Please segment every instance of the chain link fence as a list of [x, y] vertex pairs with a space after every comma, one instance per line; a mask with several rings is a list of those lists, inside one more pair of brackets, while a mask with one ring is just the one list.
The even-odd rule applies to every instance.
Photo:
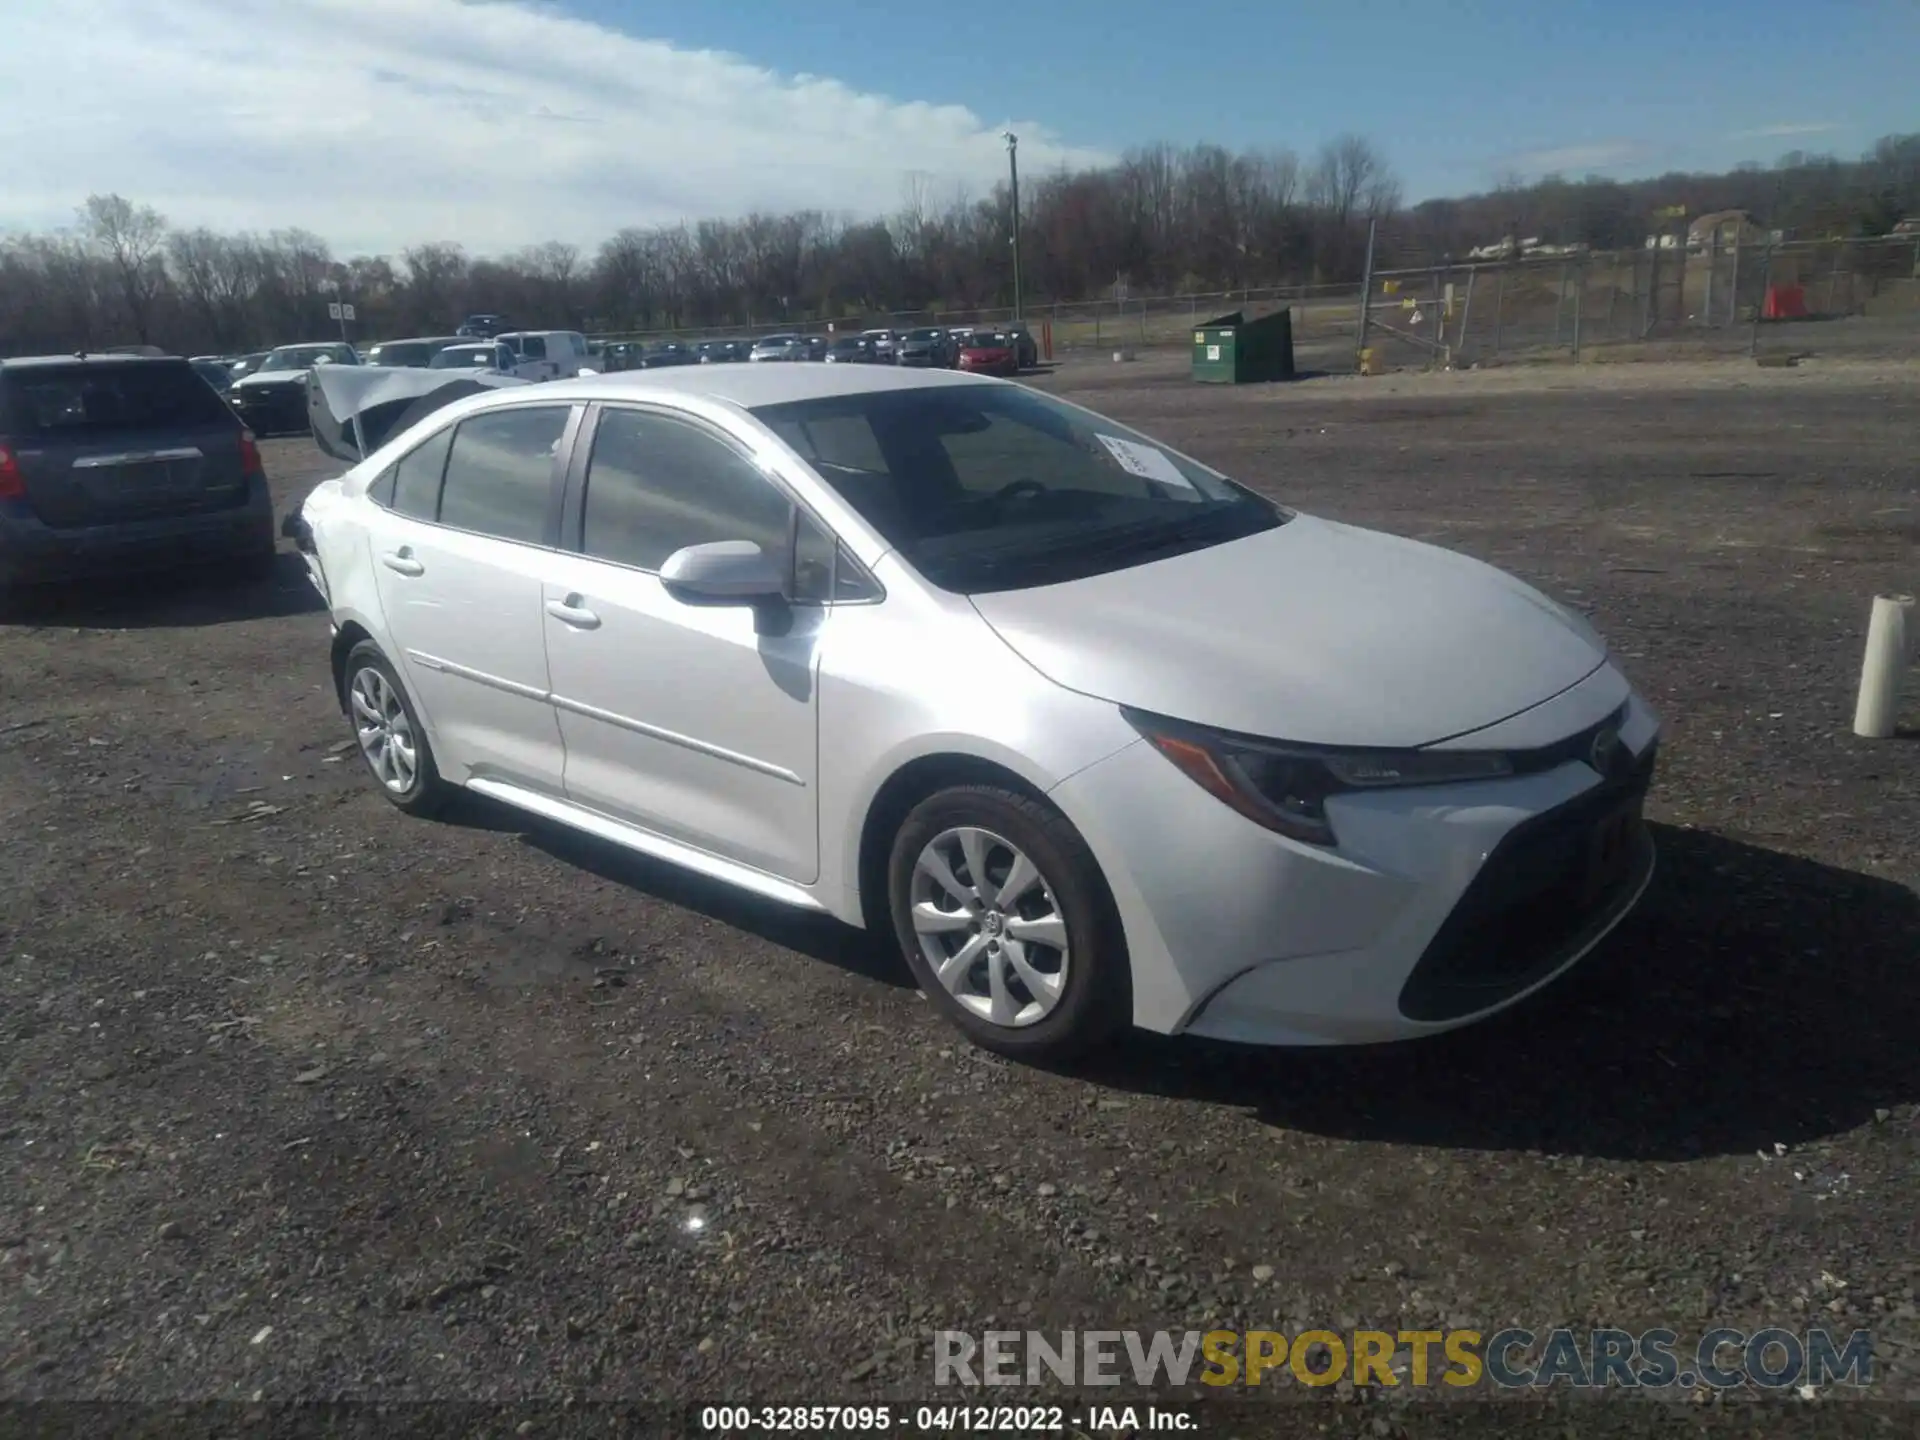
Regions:
[[1566, 353], [1576, 358], [1618, 348], [1626, 359], [1653, 345], [1669, 353], [1725, 353], [1756, 349], [1765, 337], [1784, 336], [1827, 353], [1855, 353], [1865, 356], [1920, 356], [1920, 237], [1779, 243], [1673, 242], [1632, 251], [1535, 254], [1502, 261], [1375, 272], [1363, 334], [1356, 322], [1356, 347], [1380, 366], [1466, 364]]
[[[1367, 353], [1375, 368], [1463, 365], [1564, 355], [1589, 359], [1738, 352], [1774, 335], [1828, 353], [1920, 358], [1920, 236], [1807, 242], [1690, 243], [1676, 235], [1668, 243], [1626, 251], [1536, 253], [1503, 260], [1378, 270], [1371, 277], [1362, 325], [1362, 284], [1299, 285], [1138, 297], [1123, 292], [1100, 301], [1028, 304], [1020, 316], [1035, 334], [1044, 360], [1064, 360], [1113, 352], [1184, 348], [1204, 322], [1238, 310], [1252, 316], [1291, 309], [1297, 366], [1304, 371], [1351, 372]], [[754, 337], [781, 331], [842, 334], [877, 328], [997, 326], [1016, 319], [1011, 308], [950, 308], [859, 314], [802, 322], [597, 334], [595, 339], [653, 344]]]

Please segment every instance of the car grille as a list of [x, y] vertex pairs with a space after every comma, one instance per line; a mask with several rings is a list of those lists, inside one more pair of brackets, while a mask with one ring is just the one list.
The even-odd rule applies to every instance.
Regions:
[[[1501, 1003], [1552, 973], [1606, 929], [1639, 892], [1653, 865], [1653, 842], [1640, 812], [1656, 763], [1656, 746], [1635, 760], [1629, 754], [1608, 779], [1565, 804], [1520, 824], [1496, 846], [1408, 977], [1398, 1001], [1402, 1014], [1415, 1021], [1438, 1022], [1459, 1018]], [[1596, 849], [1603, 828], [1612, 825], [1617, 853], [1600, 869]], [[1590, 751], [1593, 733], [1604, 724], [1551, 748], [1555, 753], [1583, 738]]]

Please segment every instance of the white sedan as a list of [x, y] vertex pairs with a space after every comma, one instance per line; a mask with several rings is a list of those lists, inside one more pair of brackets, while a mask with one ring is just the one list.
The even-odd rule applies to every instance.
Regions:
[[1485, 1017], [1554, 979], [1622, 918], [1649, 883], [1654, 851], [1641, 816], [1659, 725], [1583, 619], [1501, 571], [1441, 549], [1292, 512], [1130, 428], [1018, 384], [948, 373], [871, 367], [739, 366], [652, 371], [489, 391], [438, 409], [308, 498], [292, 526], [331, 612], [333, 679], [372, 777], [401, 810], [427, 813], [459, 786], [768, 898], [892, 933], [933, 1004], [979, 1044], [1021, 1056], [1067, 1055], [1126, 1026], [1286, 1045], [1370, 1042], [1439, 1031]]

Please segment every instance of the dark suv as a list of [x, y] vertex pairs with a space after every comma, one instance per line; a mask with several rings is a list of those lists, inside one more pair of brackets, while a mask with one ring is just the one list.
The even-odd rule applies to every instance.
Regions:
[[257, 577], [271, 568], [276, 541], [266, 477], [253, 436], [185, 358], [55, 356], [0, 360], [0, 590], [23, 583], [196, 562], [227, 562], [240, 576]]

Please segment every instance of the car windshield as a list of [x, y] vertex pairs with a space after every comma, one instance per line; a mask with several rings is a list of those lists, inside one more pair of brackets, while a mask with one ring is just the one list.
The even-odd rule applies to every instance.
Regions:
[[910, 341], [933, 341], [944, 337], [947, 332], [937, 329], [918, 329], [908, 333], [905, 338]]
[[788, 346], [798, 343], [798, 337], [793, 335], [774, 335], [761, 338], [756, 344], [763, 347], [771, 347]]
[[268, 354], [258, 368], [264, 371], [298, 370], [311, 368], [319, 363], [351, 363], [350, 356], [344, 347], [331, 345], [306, 345], [277, 348]]
[[961, 594], [1065, 582], [1249, 535], [1285, 523], [1290, 514], [1271, 502], [1113, 422], [1025, 388], [966, 385], [879, 391], [757, 407], [754, 413], [809, 463], [838, 493], [935, 585]]
[[967, 346], [975, 348], [1005, 348], [1011, 344], [1009, 337], [1002, 333], [983, 331], [971, 333], [964, 342]]
[[392, 341], [373, 347], [368, 354], [368, 360], [371, 364], [387, 366], [417, 367], [425, 365], [445, 347], [440, 341]]

